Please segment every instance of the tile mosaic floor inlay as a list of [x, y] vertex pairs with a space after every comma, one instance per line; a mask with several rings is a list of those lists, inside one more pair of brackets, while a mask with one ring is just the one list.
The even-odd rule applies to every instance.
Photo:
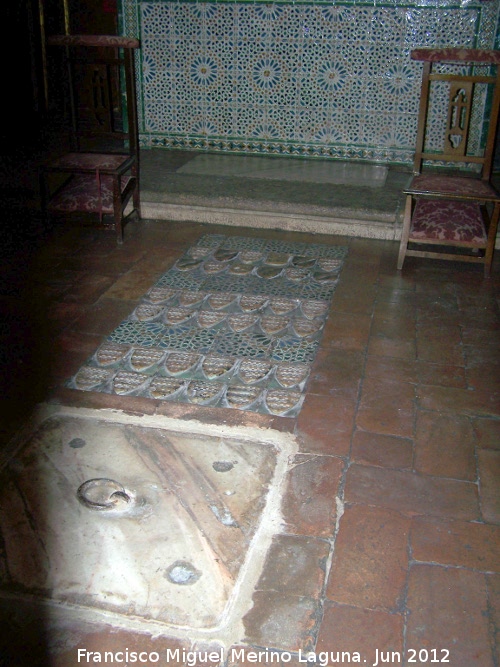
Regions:
[[303, 400], [303, 392], [317, 349], [329, 308], [348, 247], [278, 241], [208, 234], [200, 238], [148, 292], [127, 319], [121, 323], [70, 381], [68, 385], [75, 389], [136, 396], [169, 401], [239, 409], [268, 414], [293, 417], [299, 413]]

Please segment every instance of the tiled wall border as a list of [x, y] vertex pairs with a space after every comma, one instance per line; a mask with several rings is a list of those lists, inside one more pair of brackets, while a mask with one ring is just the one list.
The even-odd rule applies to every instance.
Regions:
[[[353, 159], [404, 164], [412, 160], [421, 65], [409, 61], [410, 49], [425, 46], [462, 46], [493, 49], [497, 41], [500, 0], [445, 1], [427, 0], [380, 2], [376, 0], [274, 2], [221, 0], [215, 3], [192, 0], [122, 0], [120, 11], [121, 33], [141, 38], [142, 47], [137, 57], [140, 135], [141, 146], [229, 153]], [[273, 88], [273, 66], [280, 82]], [[259, 73], [259, 67], [267, 69], [267, 81]]]

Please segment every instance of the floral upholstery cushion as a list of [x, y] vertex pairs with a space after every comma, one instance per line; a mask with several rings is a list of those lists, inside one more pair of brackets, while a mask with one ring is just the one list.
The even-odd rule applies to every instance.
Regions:
[[[104, 214], [113, 214], [113, 177], [100, 174], [99, 179], [94, 175], [82, 175], [75, 176], [65, 185], [61, 189], [50, 202], [50, 210], [69, 213], [72, 212], [80, 212], [97, 213], [101, 216]], [[125, 177], [121, 179], [121, 187], [123, 192], [131, 177]]]
[[125, 154], [87, 153], [76, 153], [68, 153], [54, 160], [50, 163], [50, 167], [61, 169], [80, 169], [85, 171], [106, 170], [115, 170], [131, 157]]
[[496, 191], [487, 181], [483, 181], [479, 179], [456, 176], [452, 176], [425, 174], [421, 174], [413, 178], [409, 187], [404, 190], [408, 193], [427, 194], [448, 194], [467, 197], [478, 197], [490, 200], [500, 199], [500, 195]]
[[464, 244], [473, 244], [484, 247], [487, 241], [487, 236], [479, 203], [448, 200], [433, 200], [419, 199], [416, 203], [410, 230], [410, 241], [424, 241], [449, 242], [457, 245]]

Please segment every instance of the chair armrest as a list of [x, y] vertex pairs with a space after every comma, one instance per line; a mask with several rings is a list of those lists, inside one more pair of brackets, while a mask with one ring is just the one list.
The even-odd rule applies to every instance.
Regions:
[[412, 60], [428, 62], [471, 62], [487, 64], [500, 64], [500, 50], [469, 49], [457, 48], [435, 49], [423, 48], [412, 50], [410, 55]]

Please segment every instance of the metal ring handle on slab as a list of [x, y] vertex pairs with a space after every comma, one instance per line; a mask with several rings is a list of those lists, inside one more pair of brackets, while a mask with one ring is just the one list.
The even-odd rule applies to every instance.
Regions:
[[77, 498], [83, 505], [89, 509], [97, 511], [103, 511], [124, 508], [124, 503], [129, 506], [132, 502], [132, 498], [122, 485], [114, 480], [106, 478], [95, 478], [86, 481], [77, 489]]

